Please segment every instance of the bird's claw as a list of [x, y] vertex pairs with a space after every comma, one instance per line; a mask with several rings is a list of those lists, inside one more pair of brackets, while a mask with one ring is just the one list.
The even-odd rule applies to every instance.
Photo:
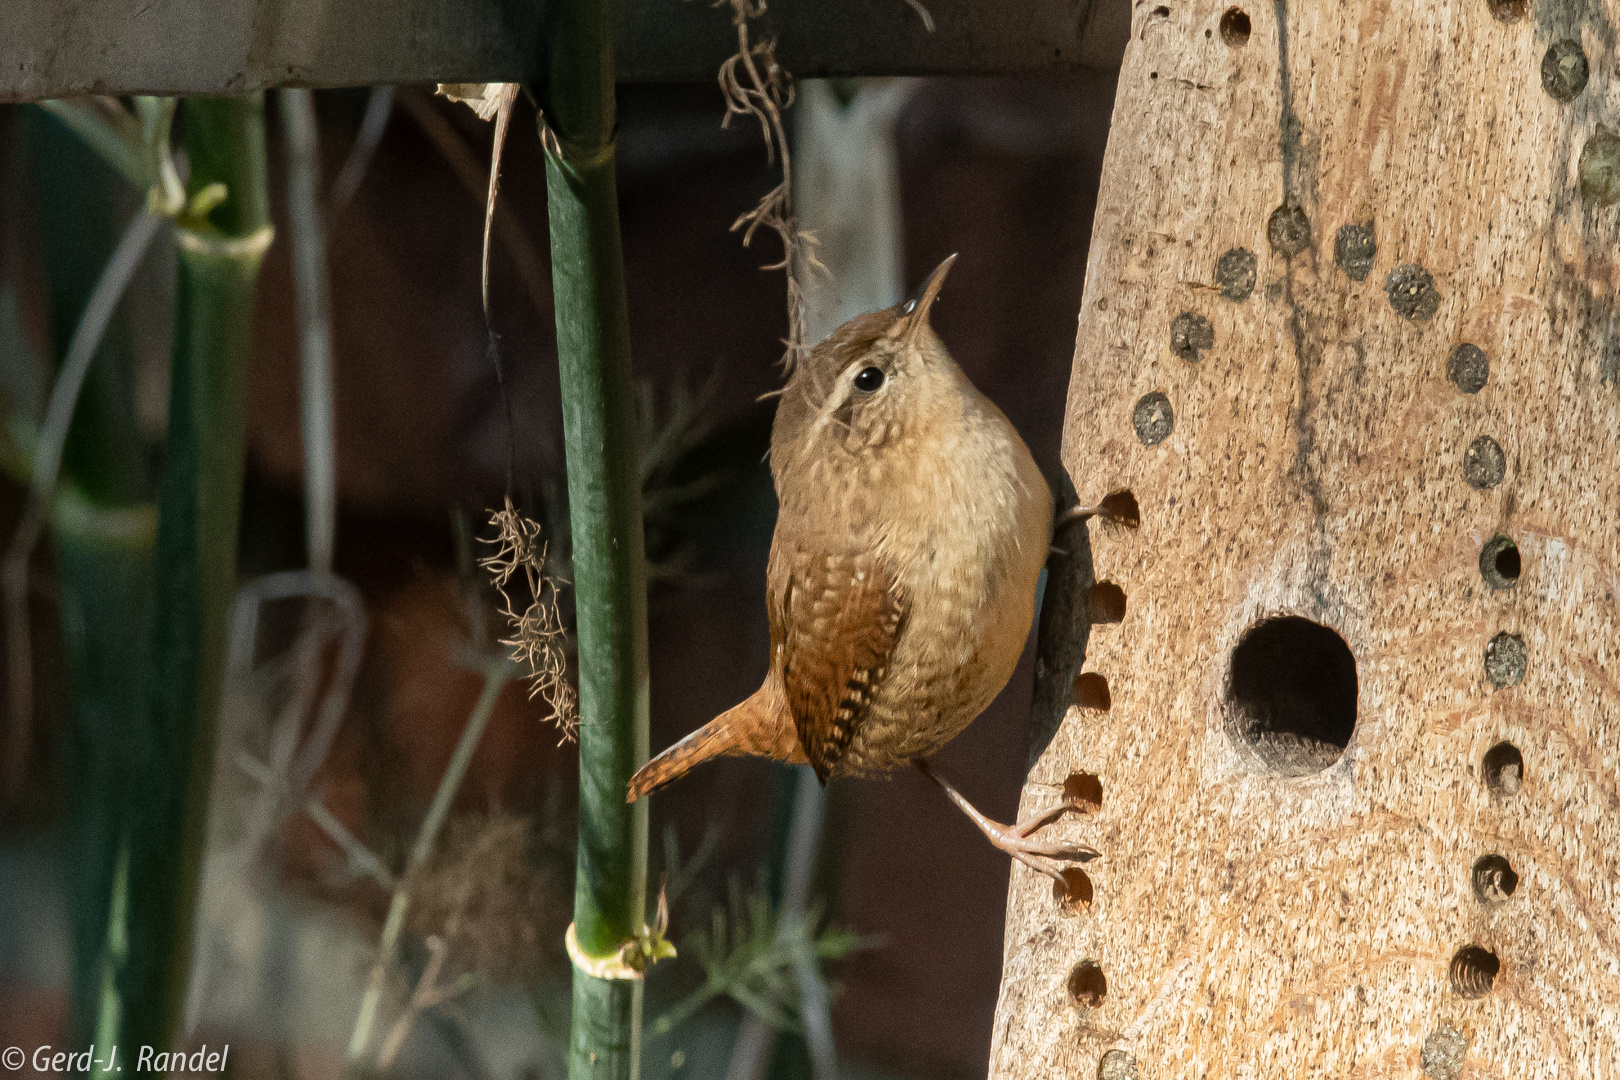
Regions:
[[914, 763], [924, 773], [939, 783], [947, 795], [974, 823], [994, 846], [1034, 869], [1062, 882], [1062, 864], [1081, 863], [1100, 857], [1100, 852], [1088, 845], [1075, 841], [1037, 839], [1034, 834], [1069, 811], [1083, 812], [1092, 806], [1084, 799], [1071, 798], [1009, 826], [989, 819], [969, 803], [953, 786], [933, 772], [926, 760], [918, 759]]

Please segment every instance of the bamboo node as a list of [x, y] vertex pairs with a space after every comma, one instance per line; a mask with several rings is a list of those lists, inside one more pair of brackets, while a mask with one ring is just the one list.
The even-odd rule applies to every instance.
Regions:
[[274, 227], [267, 224], [243, 236], [234, 237], [202, 232], [196, 229], [182, 226], [176, 229], [179, 244], [189, 254], [238, 262], [257, 262], [269, 248], [274, 238]]

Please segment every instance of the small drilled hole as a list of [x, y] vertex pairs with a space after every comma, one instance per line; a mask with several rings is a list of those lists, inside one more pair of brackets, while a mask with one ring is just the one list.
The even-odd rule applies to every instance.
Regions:
[[1090, 622], [1094, 624], [1109, 624], [1121, 622], [1125, 616], [1127, 603], [1123, 589], [1113, 582], [1104, 581], [1096, 583], [1091, 589], [1088, 598]]
[[1452, 989], [1461, 997], [1467, 999], [1479, 999], [1490, 993], [1500, 969], [1500, 961], [1493, 952], [1481, 946], [1471, 944], [1460, 949], [1453, 958], [1449, 967], [1449, 978]]
[[1247, 631], [1233, 652], [1228, 687], [1229, 733], [1242, 745], [1252, 750], [1268, 768], [1285, 776], [1302, 776], [1323, 770], [1338, 760], [1348, 745], [1356, 722], [1358, 681], [1355, 660], [1344, 640], [1329, 627], [1295, 616], [1266, 619]]
[[1099, 673], [1087, 672], [1076, 677], [1073, 687], [1073, 703], [1082, 708], [1108, 712], [1111, 707], [1111, 696], [1106, 678]]
[[1488, 750], [1482, 761], [1482, 771], [1486, 785], [1492, 793], [1504, 796], [1516, 795], [1522, 786], [1524, 766], [1522, 752], [1512, 743], [1504, 741], [1495, 745]]
[[1098, 1080], [1139, 1080], [1140, 1072], [1136, 1059], [1127, 1051], [1115, 1048], [1104, 1054], [1099, 1064]]
[[1516, 584], [1522, 570], [1521, 555], [1516, 543], [1506, 535], [1497, 535], [1489, 540], [1482, 548], [1479, 560], [1480, 573], [1488, 586], [1494, 590], [1507, 589]]
[[1088, 875], [1079, 867], [1069, 867], [1060, 872], [1060, 880], [1053, 879], [1053, 897], [1065, 913], [1076, 914], [1089, 910], [1094, 898], [1094, 888]]
[[1078, 1005], [1085, 1008], [1097, 1008], [1103, 1003], [1107, 992], [1106, 978], [1100, 966], [1094, 960], [1083, 960], [1073, 970], [1068, 979], [1068, 989], [1071, 999]]
[[1234, 7], [1228, 9], [1220, 19], [1219, 28], [1222, 39], [1230, 47], [1239, 48], [1247, 44], [1252, 31], [1250, 16], [1240, 8]]
[[1160, 5], [1155, 8], [1152, 14], [1156, 17], [1168, 19], [1171, 13], [1168, 6]]
[[1101, 809], [1103, 797], [1103, 788], [1099, 777], [1093, 774], [1082, 772], [1074, 772], [1066, 779], [1063, 786], [1065, 801], [1076, 804], [1084, 812], [1094, 812]]
[[1164, 441], [1174, 429], [1174, 410], [1167, 396], [1163, 392], [1155, 391], [1141, 397], [1133, 409], [1131, 422], [1140, 442], [1146, 447], [1156, 446]]
[[1487, 0], [1491, 13], [1498, 21], [1507, 22], [1520, 21], [1528, 16], [1530, 5], [1529, 0]]
[[1484, 666], [1489, 680], [1493, 687], [1499, 690], [1513, 687], [1521, 683], [1527, 671], [1528, 655], [1527, 646], [1522, 636], [1503, 631], [1493, 636], [1487, 644], [1484, 655]]
[[1488, 854], [1476, 861], [1471, 872], [1471, 883], [1474, 895], [1481, 903], [1492, 905], [1504, 903], [1513, 895], [1519, 882], [1519, 877], [1506, 857], [1496, 854]]
[[1477, 394], [1488, 383], [1490, 366], [1488, 356], [1475, 344], [1464, 342], [1456, 345], [1448, 356], [1446, 366], [1447, 377], [1459, 391], [1470, 395]]
[[1130, 529], [1137, 529], [1140, 525], [1140, 511], [1137, 499], [1129, 489], [1120, 489], [1106, 495], [1100, 504], [1101, 516], [1106, 520]]
[[1427, 1037], [1420, 1054], [1420, 1064], [1426, 1076], [1433, 1080], [1458, 1080], [1464, 1066], [1468, 1044], [1467, 1037], [1451, 1028], [1438, 1028]]

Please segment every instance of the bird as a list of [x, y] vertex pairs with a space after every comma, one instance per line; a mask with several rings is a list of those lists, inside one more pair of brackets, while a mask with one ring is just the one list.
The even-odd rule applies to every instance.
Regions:
[[1030, 632], [1039, 578], [1052, 542], [1053, 502], [1049, 487], [1014, 426], [953, 361], [930, 324], [930, 311], [957, 256], [941, 262], [911, 301], [855, 317], [830, 334], [795, 365], [779, 398], [769, 456], [780, 507], [766, 571], [771, 664], [758, 690], [646, 763], [630, 780], [626, 800], [635, 802], [713, 757], [752, 755], [811, 767], [820, 780], [878, 774], [913, 765], [935, 780], [996, 847], [1061, 882], [1061, 864], [1096, 857], [1090, 846], [1035, 835], [1070, 807], [1067, 803], [1008, 826], [983, 816], [926, 759], [967, 727], [1010, 680]]

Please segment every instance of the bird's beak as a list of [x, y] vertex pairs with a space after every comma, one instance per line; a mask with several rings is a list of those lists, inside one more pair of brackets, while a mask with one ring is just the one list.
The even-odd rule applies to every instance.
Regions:
[[930, 309], [958, 255], [953, 253], [941, 262], [926, 281], [919, 296], [903, 308], [904, 315], [900, 338], [906, 345], [913, 345], [917, 343], [924, 329], [928, 327]]

